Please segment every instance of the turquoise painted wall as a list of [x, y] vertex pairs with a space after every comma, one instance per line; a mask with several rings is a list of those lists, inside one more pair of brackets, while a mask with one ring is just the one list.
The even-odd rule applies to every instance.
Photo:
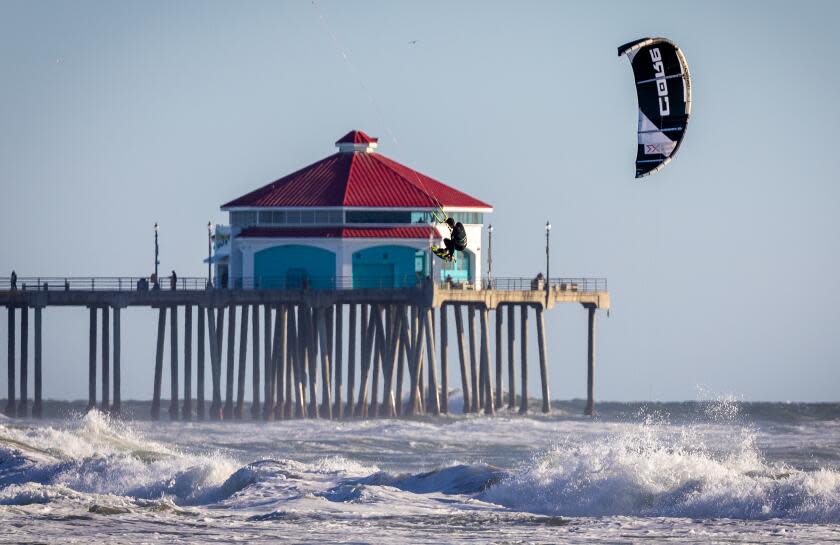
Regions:
[[254, 257], [254, 274], [258, 289], [290, 289], [301, 288], [306, 280], [311, 289], [328, 289], [334, 287], [336, 267], [336, 255], [332, 252], [316, 247], [301, 245], [283, 245], [270, 248], [257, 252]]
[[459, 252], [455, 254], [456, 258], [456, 262], [442, 262], [440, 269], [440, 281], [446, 281], [448, 277], [454, 282], [472, 282], [473, 278], [471, 273], [472, 255], [470, 252]]
[[411, 247], [395, 245], [383, 245], [369, 248], [355, 252], [352, 257], [353, 271], [353, 288], [404, 287], [416, 285], [418, 274], [422, 277], [426, 274], [428, 258], [428, 252], [419, 251]]

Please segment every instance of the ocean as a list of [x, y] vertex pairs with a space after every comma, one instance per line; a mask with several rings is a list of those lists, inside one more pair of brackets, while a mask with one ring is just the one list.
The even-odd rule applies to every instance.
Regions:
[[439, 418], [260, 422], [154, 422], [144, 419], [146, 404], [126, 405], [138, 417], [117, 419], [98, 412], [72, 412], [59, 403], [48, 420], [10, 419], [0, 420], [0, 542], [34, 543], [466, 543], [840, 543], [840, 404], [754, 403], [719, 401], [676, 403], [603, 403], [596, 418], [582, 417], [579, 402], [556, 402], [550, 415], [519, 416], [502, 410], [497, 417], [452, 415]]

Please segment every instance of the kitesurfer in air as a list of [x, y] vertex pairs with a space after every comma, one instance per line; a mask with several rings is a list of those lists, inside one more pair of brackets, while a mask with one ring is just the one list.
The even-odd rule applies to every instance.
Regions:
[[455, 251], [464, 251], [467, 246], [467, 237], [465, 228], [461, 222], [456, 222], [451, 218], [447, 218], [444, 222], [450, 230], [450, 238], [443, 238], [444, 248], [433, 247], [433, 252], [446, 261], [453, 261], [454, 257]]

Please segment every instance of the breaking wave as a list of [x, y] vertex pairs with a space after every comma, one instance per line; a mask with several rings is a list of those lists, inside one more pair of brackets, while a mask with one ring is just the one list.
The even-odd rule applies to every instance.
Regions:
[[655, 418], [648, 418], [644, 423], [593, 441], [562, 441], [510, 474], [481, 495], [482, 499], [514, 509], [543, 514], [570, 516], [608, 516], [612, 515], [654, 517], [721, 518], [754, 520], [787, 519], [799, 522], [840, 522], [840, 472], [827, 469], [806, 472], [764, 460], [755, 445], [755, 435], [747, 428], [733, 427], [729, 437], [716, 437], [713, 446], [705, 443], [709, 439], [692, 426], [670, 427]]

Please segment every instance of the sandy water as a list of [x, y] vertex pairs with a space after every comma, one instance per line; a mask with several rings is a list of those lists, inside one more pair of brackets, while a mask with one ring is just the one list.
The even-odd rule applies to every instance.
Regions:
[[550, 416], [451, 417], [411, 420], [178, 423], [111, 419], [97, 412], [41, 421], [5, 420], [0, 423], [0, 542], [131, 543], [217, 542], [378, 543], [840, 543], [840, 405], [746, 404], [725, 401], [662, 405], [604, 404], [597, 420], [580, 417], [576, 406], [560, 404]]

